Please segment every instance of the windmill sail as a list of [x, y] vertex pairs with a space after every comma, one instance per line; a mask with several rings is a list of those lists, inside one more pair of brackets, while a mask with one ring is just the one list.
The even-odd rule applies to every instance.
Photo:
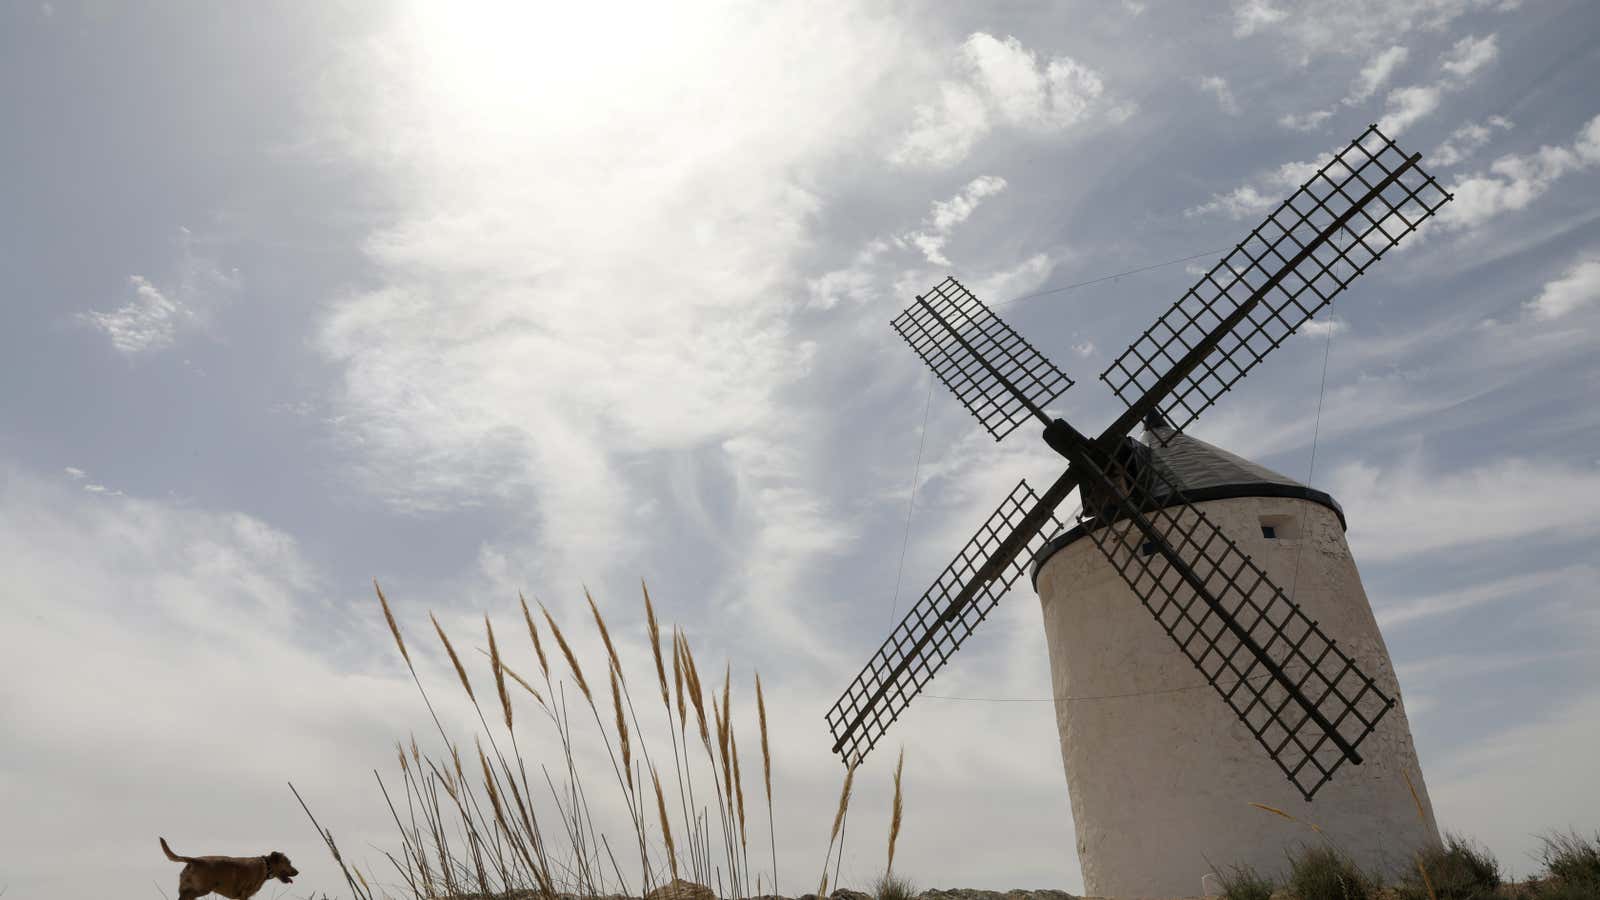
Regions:
[[1074, 485], [1065, 475], [1040, 497], [1024, 480], [1020, 482], [911, 609], [825, 716], [836, 741], [833, 749], [849, 764], [859, 762], [928, 682], [995, 607], [1042, 545], [1045, 527], [1058, 532], [1062, 525], [1052, 514]]
[[1156, 620], [1308, 801], [1346, 760], [1360, 763], [1359, 746], [1395, 702], [1219, 529], [1155, 466], [1137, 465], [1138, 454], [1120, 454], [1103, 462], [1085, 458], [1081, 475], [1084, 486], [1087, 533]]
[[1154, 408], [1181, 431], [1347, 286], [1451, 198], [1417, 163], [1420, 155], [1407, 156], [1374, 125], [1324, 165], [1203, 277], [1100, 376], [1131, 409], [1111, 430], [1123, 434]]
[[1045, 420], [1041, 408], [1073, 385], [1072, 381], [954, 278], [947, 278], [896, 317], [891, 325], [997, 441], [1004, 438], [1031, 415]]

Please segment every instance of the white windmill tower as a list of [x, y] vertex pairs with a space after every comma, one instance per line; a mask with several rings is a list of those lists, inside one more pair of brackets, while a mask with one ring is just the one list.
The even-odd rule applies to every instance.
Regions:
[[[894, 328], [998, 441], [1032, 416], [1044, 424], [1044, 439], [1069, 465], [1042, 494], [1020, 482], [907, 614], [826, 715], [839, 755], [857, 764], [1035, 559], [1052, 663], [1062, 744], [1087, 890], [1107, 897], [1192, 894], [1211, 863], [1281, 867], [1285, 848], [1307, 839], [1249, 804], [1263, 802], [1315, 823], [1361, 864], [1389, 870], [1422, 844], [1437, 839], [1393, 671], [1342, 535], [1343, 517], [1332, 499], [1181, 433], [1286, 339], [1451, 197], [1373, 125], [1321, 168], [1197, 283], [1100, 376], [1129, 407], [1096, 438], [1043, 410], [1073, 382], [954, 279], [946, 279], [895, 319]], [[1076, 492], [1082, 501], [1073, 529], [1063, 528], [1054, 510]], [[1129, 435], [1143, 421], [1151, 425], [1144, 443]], [[1414, 775], [1419, 800], [1414, 804], [1402, 773]]]
[[[1383, 693], [1398, 701], [1362, 745], [1363, 763], [1322, 788], [1313, 804], [1280, 776], [1244, 723], [1213, 699], [1206, 679], [1173, 645], [1081, 525], [1051, 539], [1035, 560], [1034, 579], [1043, 610], [1059, 730], [1086, 892], [1107, 897], [1171, 896], [1199, 891], [1203, 876], [1218, 867], [1247, 864], [1265, 874], [1281, 870], [1295, 844], [1330, 842], [1370, 871], [1393, 874], [1411, 867], [1411, 851], [1439, 840], [1390, 659], [1345, 537], [1345, 514], [1333, 497], [1199, 440], [1176, 432], [1153, 416], [1145, 435], [1149, 462], [1301, 608], [1330, 635]], [[1320, 828], [1319, 834], [1250, 804], [1269, 806]]]

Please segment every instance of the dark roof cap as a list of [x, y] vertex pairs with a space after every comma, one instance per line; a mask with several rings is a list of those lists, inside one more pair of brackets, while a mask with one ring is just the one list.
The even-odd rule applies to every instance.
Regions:
[[[1331, 495], [1302, 484], [1293, 479], [1172, 428], [1158, 411], [1146, 416], [1144, 443], [1149, 447], [1150, 460], [1166, 479], [1180, 491], [1189, 503], [1245, 497], [1282, 497], [1300, 499], [1323, 505], [1334, 512], [1343, 528], [1347, 527], [1343, 510]], [[1036, 581], [1039, 568], [1056, 552], [1086, 534], [1085, 526], [1081, 523], [1048, 541], [1035, 558], [1030, 575]]]

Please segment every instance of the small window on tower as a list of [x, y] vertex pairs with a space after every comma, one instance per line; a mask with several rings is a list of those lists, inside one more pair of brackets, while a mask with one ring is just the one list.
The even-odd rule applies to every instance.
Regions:
[[1259, 524], [1263, 538], [1270, 540], [1296, 540], [1300, 535], [1299, 521], [1296, 517], [1284, 515], [1271, 515], [1260, 517]]

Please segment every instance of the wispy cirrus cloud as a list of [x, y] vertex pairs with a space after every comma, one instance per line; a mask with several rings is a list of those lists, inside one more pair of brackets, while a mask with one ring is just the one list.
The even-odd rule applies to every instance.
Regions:
[[1555, 533], [1569, 540], [1600, 532], [1600, 524], [1590, 512], [1600, 501], [1600, 472], [1558, 460], [1510, 457], [1460, 471], [1435, 471], [1416, 457], [1385, 466], [1355, 462], [1340, 467], [1331, 474], [1330, 489], [1347, 507], [1363, 509], [1360, 519], [1351, 523], [1349, 538], [1353, 550], [1362, 560], [1383, 561]]
[[1285, 41], [1285, 50], [1304, 59], [1327, 55], [1363, 55], [1416, 31], [1439, 31], [1466, 14], [1482, 11], [1507, 11], [1517, 6], [1516, 0], [1353, 0], [1341, 3], [1325, 3], [1314, 0], [1232, 0], [1234, 36], [1242, 38], [1274, 36]]
[[[1409, 48], [1399, 45], [1393, 45], [1377, 53], [1361, 69], [1346, 95], [1340, 102], [1343, 106], [1354, 106], [1364, 102], [1390, 81], [1393, 76], [1409, 57]], [[1291, 113], [1280, 116], [1279, 125], [1290, 130], [1306, 132], [1319, 130], [1323, 124], [1333, 116], [1337, 109], [1337, 105], [1329, 108], [1315, 110], [1305, 113]]]
[[[1440, 59], [1439, 68], [1443, 74], [1433, 82], [1404, 86], [1390, 91], [1385, 98], [1385, 113], [1377, 124], [1391, 139], [1436, 111], [1445, 95], [1464, 87], [1499, 55], [1495, 35], [1486, 38], [1466, 37], [1456, 42]], [[1227, 192], [1214, 194], [1208, 201], [1185, 209], [1185, 216], [1205, 215], [1219, 212], [1236, 219], [1258, 214], [1272, 208], [1330, 158], [1328, 153], [1314, 160], [1287, 163], [1260, 175]], [[1280, 120], [1280, 124], [1299, 130], [1314, 130], [1333, 113], [1324, 109], [1304, 117], [1291, 116]], [[1392, 68], [1395, 62], [1383, 68]]]
[[[908, 259], [909, 253], [917, 253], [927, 265], [947, 269], [954, 265], [944, 251], [958, 228], [970, 218], [985, 201], [1007, 190], [1007, 180], [991, 174], [977, 177], [948, 199], [934, 201], [919, 226], [869, 240], [852, 258], [850, 264], [808, 280], [809, 306], [818, 309], [832, 309], [845, 299], [860, 305], [880, 298], [885, 290], [922, 275], [922, 266]], [[1044, 281], [1054, 264], [1050, 253], [1035, 254], [1011, 269], [980, 277], [973, 285], [987, 297], [1003, 299], [1033, 288]]]

